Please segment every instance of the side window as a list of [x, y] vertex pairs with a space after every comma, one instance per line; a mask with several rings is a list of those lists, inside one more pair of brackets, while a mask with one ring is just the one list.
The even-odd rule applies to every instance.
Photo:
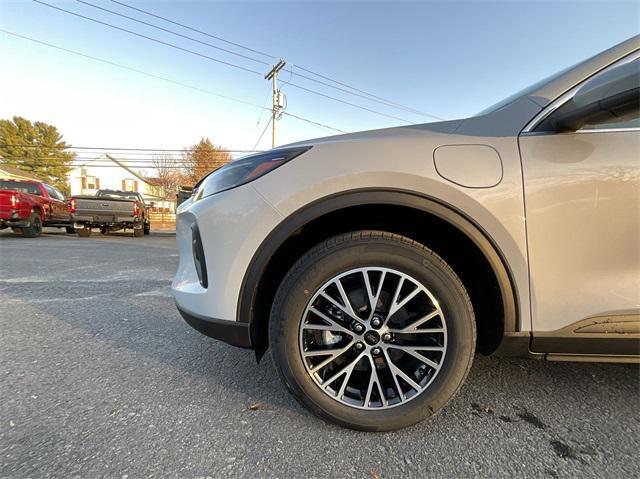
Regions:
[[65, 201], [65, 198], [63, 193], [55, 187], [51, 187], [54, 193], [55, 197], [61, 201]]
[[545, 132], [586, 131], [590, 130], [640, 128], [640, 57], [613, 66], [599, 73], [582, 84], [568, 100], [554, 111], [536, 127], [534, 131]]
[[49, 196], [50, 197], [54, 199], [58, 199], [57, 195], [53, 188], [47, 184], [43, 184], [44, 188]]

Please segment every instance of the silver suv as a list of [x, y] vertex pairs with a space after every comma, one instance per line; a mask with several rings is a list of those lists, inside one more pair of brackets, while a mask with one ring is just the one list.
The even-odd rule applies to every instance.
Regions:
[[237, 346], [254, 349], [259, 360], [268, 348], [286, 387], [312, 412], [346, 427], [374, 431], [402, 428], [437, 413], [462, 386], [476, 353], [518, 355], [556, 361], [638, 362], [640, 357], [640, 215], [640, 121], [639, 117], [640, 37], [635, 37], [535, 85], [470, 118], [351, 134], [298, 143], [234, 161], [206, 177], [179, 210], [177, 232], [181, 260], [172, 288], [181, 314], [197, 331]]

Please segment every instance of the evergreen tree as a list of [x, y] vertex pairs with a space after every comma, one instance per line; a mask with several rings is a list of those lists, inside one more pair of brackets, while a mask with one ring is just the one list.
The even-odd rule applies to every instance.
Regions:
[[65, 192], [68, 191], [67, 175], [71, 168], [71, 164], [75, 157], [75, 153], [68, 151], [69, 145], [62, 140], [62, 136], [58, 131], [56, 127], [42, 122], [33, 122], [15, 115], [11, 120], [0, 120], [0, 162], [17, 167], [25, 171], [32, 173]]

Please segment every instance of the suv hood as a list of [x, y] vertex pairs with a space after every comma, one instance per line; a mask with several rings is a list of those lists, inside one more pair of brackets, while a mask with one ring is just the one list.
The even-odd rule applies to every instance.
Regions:
[[412, 137], [430, 132], [447, 135], [452, 133], [461, 125], [464, 120], [451, 120], [447, 121], [403, 126], [372, 130], [336, 135], [301, 141], [284, 145], [278, 148], [305, 146], [311, 146], [321, 144], [330, 143], [349, 142], [374, 139], [396, 139]]

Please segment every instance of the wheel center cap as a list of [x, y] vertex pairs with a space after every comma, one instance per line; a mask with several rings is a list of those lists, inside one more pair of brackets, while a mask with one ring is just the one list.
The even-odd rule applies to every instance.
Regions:
[[371, 345], [372, 346], [378, 344], [380, 341], [380, 337], [379, 333], [373, 330], [370, 330], [364, 334], [364, 338], [367, 344]]

